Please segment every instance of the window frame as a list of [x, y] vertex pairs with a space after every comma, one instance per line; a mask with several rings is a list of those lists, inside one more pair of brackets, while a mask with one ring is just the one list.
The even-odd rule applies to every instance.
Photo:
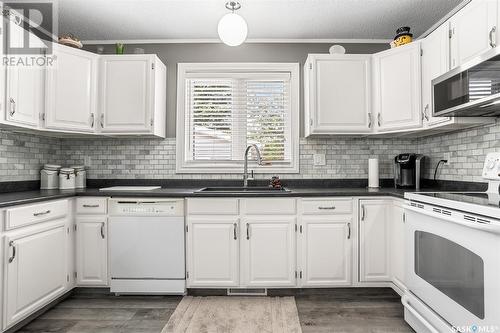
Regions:
[[249, 159], [249, 166], [257, 173], [299, 173], [299, 108], [300, 92], [299, 63], [178, 63], [177, 84], [176, 140], [176, 173], [241, 173], [243, 169], [243, 162], [239, 161], [215, 162], [202, 162], [198, 161], [194, 163], [186, 160], [188, 148], [186, 145], [187, 134], [186, 119], [187, 112], [186, 107], [186, 79], [194, 73], [199, 74], [216, 72], [235, 73], [247, 72], [270, 73], [276, 72], [289, 73], [290, 77], [290, 148], [291, 162], [284, 165], [279, 165], [279, 163], [274, 163], [269, 166], [259, 166], [253, 161]]

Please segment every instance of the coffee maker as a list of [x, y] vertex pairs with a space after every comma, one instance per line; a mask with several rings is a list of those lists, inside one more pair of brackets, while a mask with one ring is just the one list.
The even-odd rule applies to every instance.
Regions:
[[421, 174], [423, 166], [423, 162], [424, 156], [419, 154], [411, 153], [400, 154], [394, 157], [394, 182], [395, 188], [411, 188], [420, 189], [421, 181]]

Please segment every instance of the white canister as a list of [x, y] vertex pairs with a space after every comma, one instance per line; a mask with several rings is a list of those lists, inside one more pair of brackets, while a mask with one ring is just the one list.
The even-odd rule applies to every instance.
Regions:
[[42, 190], [49, 189], [58, 189], [59, 187], [59, 171], [61, 167], [60, 165], [50, 164], [45, 164], [43, 168], [40, 172], [40, 187]]
[[72, 166], [69, 168], [73, 168], [75, 173], [75, 188], [85, 188], [86, 186], [86, 173], [85, 166], [80, 166], [82, 165], [78, 166]]
[[75, 189], [75, 173], [73, 168], [61, 168], [59, 174], [59, 189], [63, 190], [68, 189]]

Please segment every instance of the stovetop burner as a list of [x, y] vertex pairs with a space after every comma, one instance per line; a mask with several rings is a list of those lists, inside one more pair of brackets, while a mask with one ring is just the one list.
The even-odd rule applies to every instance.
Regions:
[[479, 205], [500, 208], [500, 194], [493, 194], [485, 192], [431, 192], [427, 193], [423, 192], [416, 193], [424, 196], [431, 197], [441, 199], [450, 200], [467, 203]]

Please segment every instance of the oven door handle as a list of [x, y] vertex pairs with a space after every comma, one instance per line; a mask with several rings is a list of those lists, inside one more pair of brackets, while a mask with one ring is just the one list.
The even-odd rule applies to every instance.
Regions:
[[[405, 204], [403, 209], [407, 210], [439, 219], [444, 220], [448, 222], [457, 224], [473, 229], [481, 230], [487, 232], [498, 234], [500, 234], [500, 225], [494, 225], [485, 223], [473, 222], [467, 222], [456, 218], [452, 218], [438, 213], [434, 213], [421, 208], [416, 208], [407, 204]], [[408, 216], [406, 216], [406, 221], [409, 221]]]
[[412, 315], [416, 317], [419, 322], [425, 326], [431, 333], [439, 333], [439, 331], [434, 328], [416, 309], [412, 307], [408, 300], [408, 299], [404, 294], [401, 300], [401, 301], [405, 309], [407, 309]]

